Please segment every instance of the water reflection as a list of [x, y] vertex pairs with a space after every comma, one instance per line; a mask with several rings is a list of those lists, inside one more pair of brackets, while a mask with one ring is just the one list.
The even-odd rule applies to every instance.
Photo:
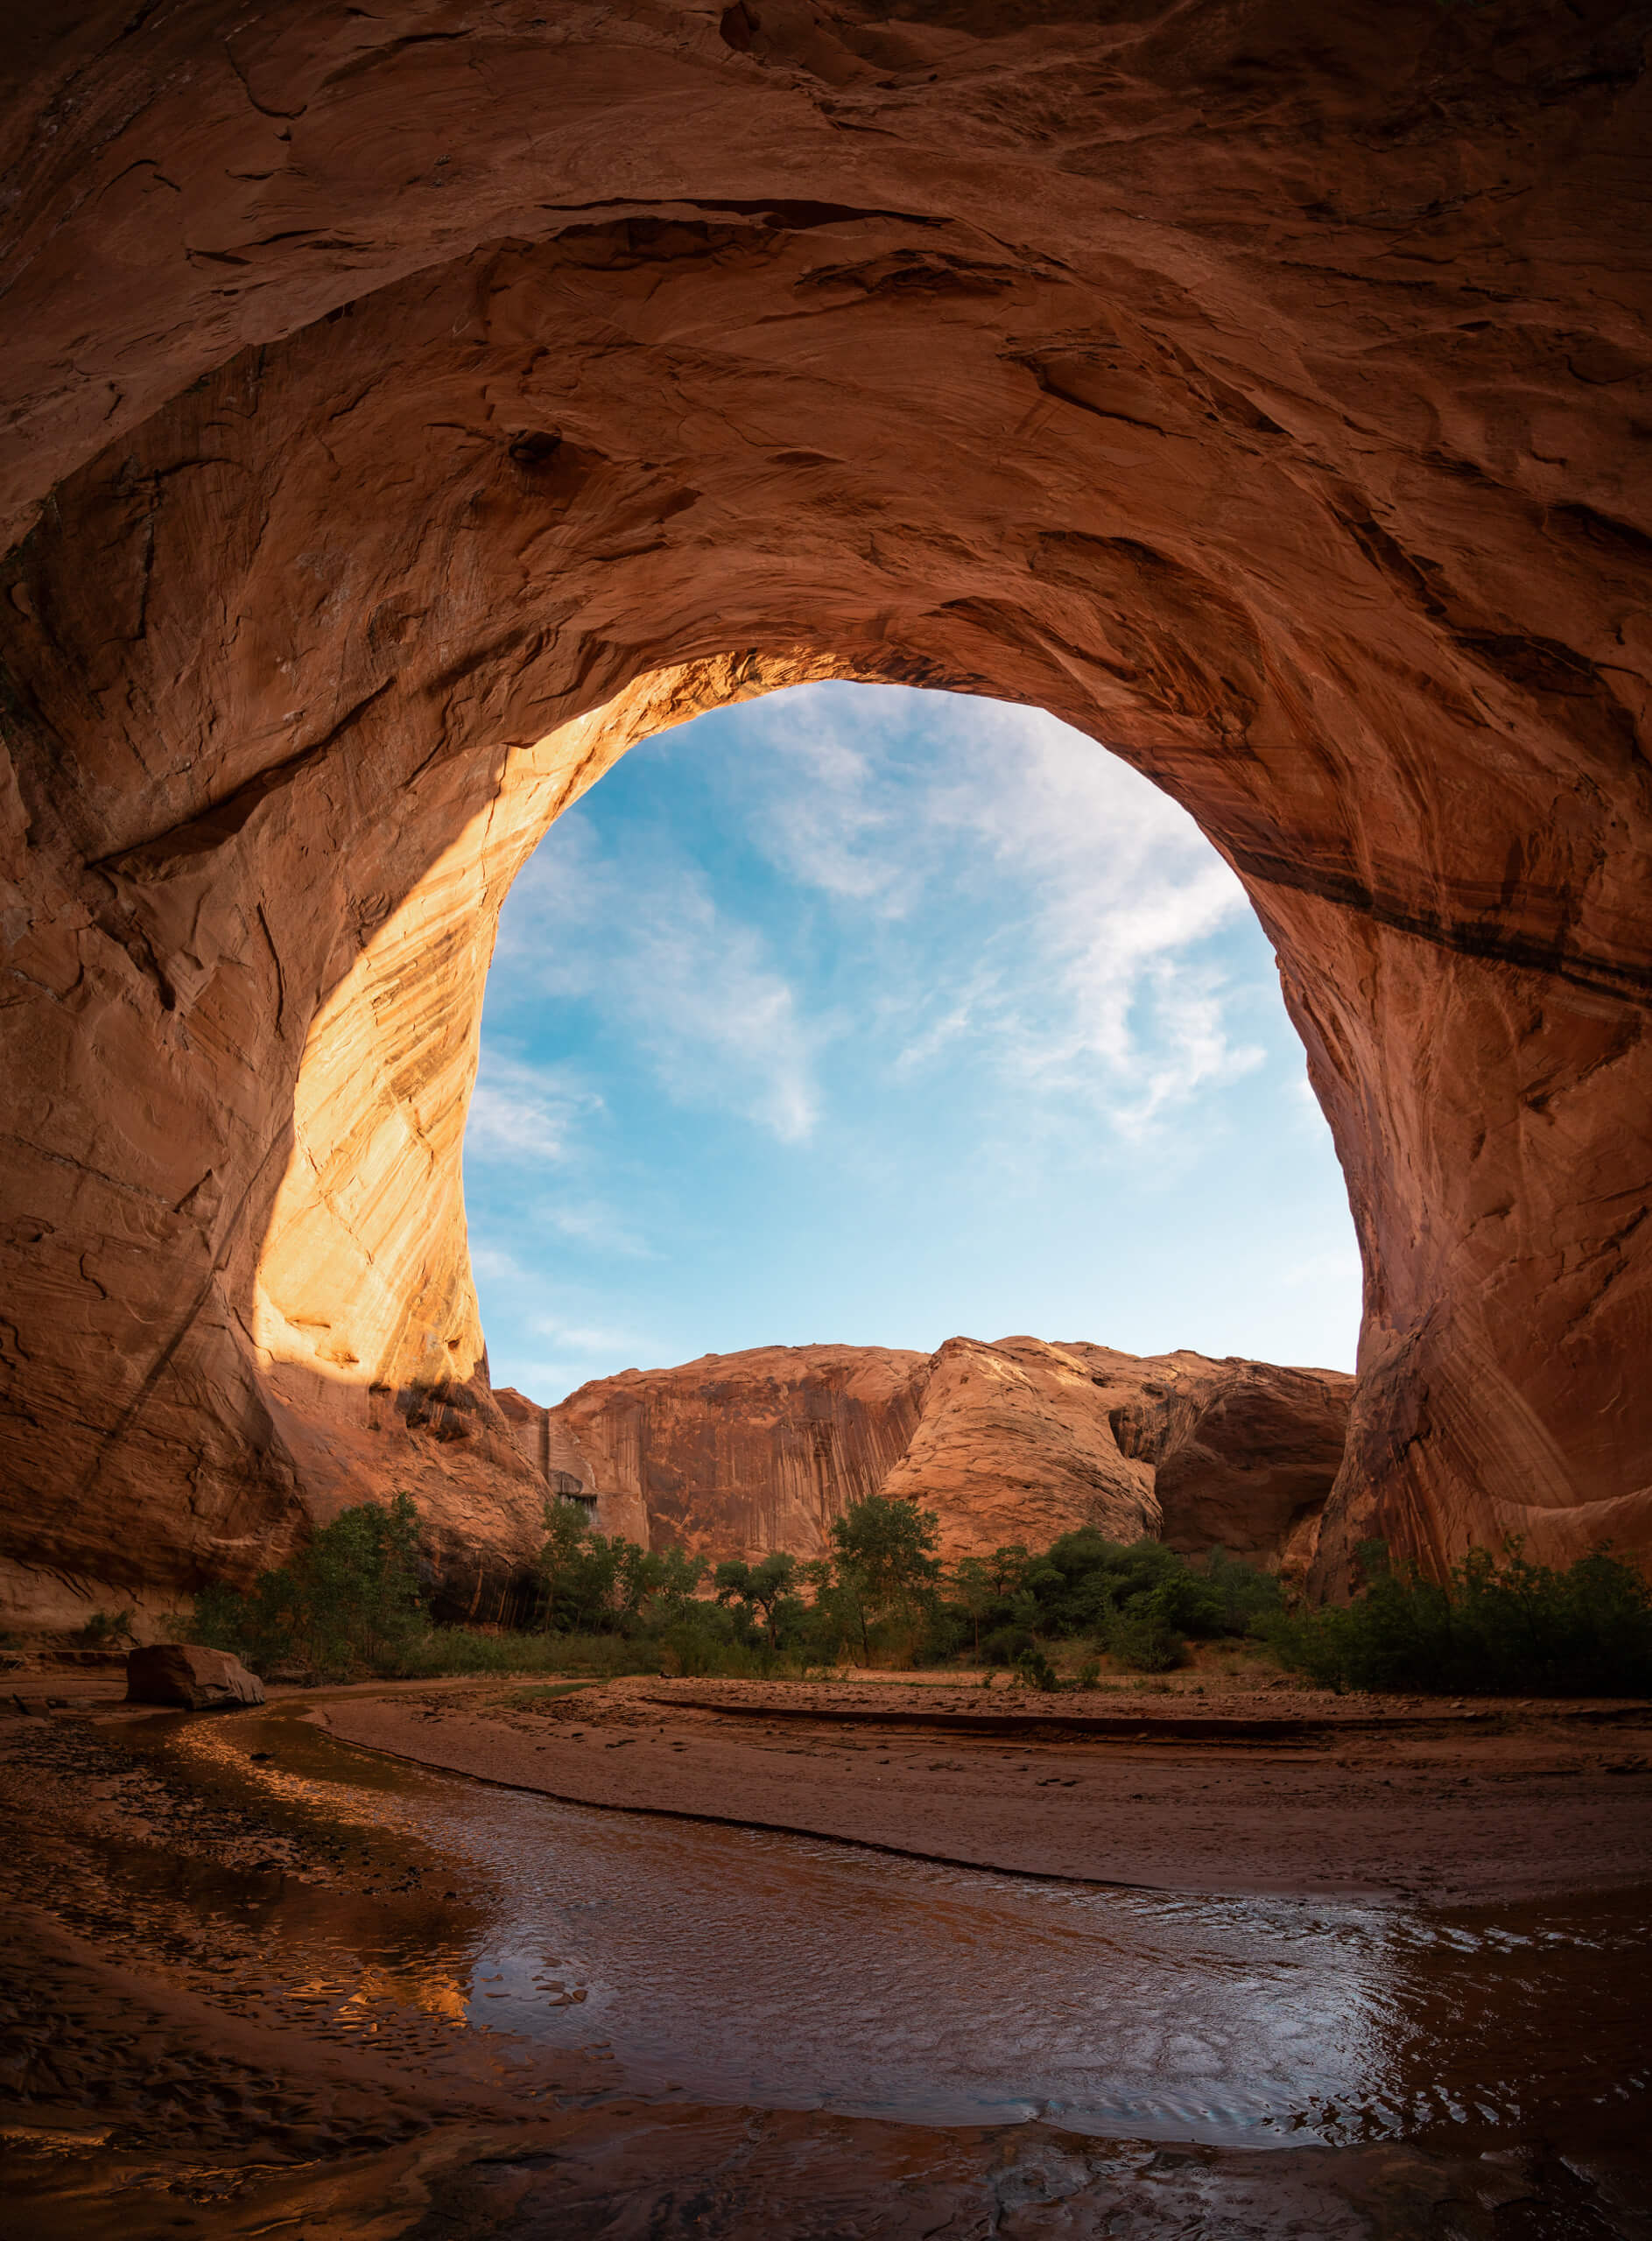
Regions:
[[[174, 1725], [166, 1747], [200, 1767], [230, 1765], [277, 1797], [373, 1838], [382, 1888], [368, 1898], [277, 1877], [238, 1917], [257, 1933], [214, 1953], [214, 1997], [246, 2012], [301, 2013], [311, 2029], [431, 2055], [453, 2037], [487, 2034], [497, 2058], [516, 2068], [601, 2048], [628, 2089], [953, 2124], [1043, 2115], [1079, 2132], [1261, 2144], [1561, 2132], [1604, 2142], [1638, 2130], [1646, 2097], [1647, 1893], [1448, 1915], [1370, 1906], [1101, 1891], [904, 1861], [832, 1843], [603, 1813], [422, 1773], [354, 1752], [287, 1716]], [[232, 1901], [172, 1892], [166, 1904], [223, 1927]]]

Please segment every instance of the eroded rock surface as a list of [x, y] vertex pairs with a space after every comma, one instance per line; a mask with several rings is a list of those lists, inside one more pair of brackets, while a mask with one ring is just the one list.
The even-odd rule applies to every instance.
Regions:
[[1268, 933], [1346, 1175], [1367, 1274], [1360, 1394], [1318, 1561], [1328, 1585], [1370, 1533], [1431, 1563], [1520, 1529], [1535, 1556], [1652, 1543], [1648, 1151], [1648, 417], [1646, 11], [1613, 3], [1307, 11], [1282, 0], [1196, 0], [1124, 14], [946, 0], [748, 7], [400, 0], [260, 11], [190, 4], [35, 11], [17, 33], [0, 116], [0, 917], [7, 1054], [0, 1076], [0, 1562], [8, 1603], [44, 1616], [247, 1576], [361, 1491], [407, 1485], [478, 1609], [531, 1542], [543, 1482], [490, 1399], [465, 1240], [459, 1158], [481, 987], [500, 897], [545, 826], [636, 738], [713, 704], [813, 675], [919, 682], [1044, 705], [1185, 803], [1243, 879]]
[[882, 1490], [904, 1455], [921, 1419], [931, 1358], [917, 1352], [842, 1345], [763, 1348], [588, 1382], [546, 1415], [581, 1456], [586, 1481], [596, 1494], [598, 1526], [657, 1547], [675, 1544], [714, 1559], [783, 1548], [805, 1557], [825, 1552], [831, 1522], [849, 1503]]
[[163, 1643], [134, 1647], [126, 1659], [128, 1703], [182, 1706], [190, 1710], [222, 1709], [264, 1703], [263, 1682], [230, 1654], [198, 1645]]
[[983, 1553], [1016, 1541], [1033, 1548], [1086, 1524], [1127, 1542], [1150, 1533], [1188, 1552], [1219, 1546], [1265, 1563], [1304, 1563], [1341, 1462], [1353, 1379], [1342, 1374], [1178, 1353], [1147, 1359], [1102, 1347], [1017, 1337], [990, 1344], [956, 1337], [933, 1354], [849, 1346], [769, 1347], [594, 1381], [525, 1423], [524, 1448], [555, 1458], [557, 1474], [594, 1497], [598, 1526], [657, 1547], [677, 1544], [714, 1560], [783, 1549], [808, 1558], [827, 1551], [832, 1521], [868, 1493], [913, 1500], [938, 1514], [945, 1556]]

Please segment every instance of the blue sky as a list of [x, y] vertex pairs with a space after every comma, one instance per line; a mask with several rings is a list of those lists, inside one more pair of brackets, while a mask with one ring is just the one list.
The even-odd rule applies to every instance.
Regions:
[[1281, 1001], [1270, 951], [1235, 880], [1178, 807], [1100, 747], [1039, 712], [899, 688], [823, 684], [715, 713], [636, 748], [548, 834], [508, 898], [489, 987], [464, 1167], [473, 1251], [494, 1380], [551, 1402], [588, 1378], [763, 1344], [839, 1341], [931, 1349], [952, 1334], [1086, 1338], [1146, 1353], [1176, 1348], [1349, 1368], [1357, 1333], [1360, 1275], [1342, 1178]]

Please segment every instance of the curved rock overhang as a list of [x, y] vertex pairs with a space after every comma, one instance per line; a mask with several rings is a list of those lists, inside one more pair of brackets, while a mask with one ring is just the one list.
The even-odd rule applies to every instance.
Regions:
[[1652, 1541], [1648, 873], [1648, 11], [1609, 5], [1304, 11], [1282, 0], [1100, 10], [1052, 0], [468, 8], [436, 0], [264, 8], [184, 1], [32, 22], [5, 111], [0, 910], [5, 961], [0, 1422], [15, 1593], [177, 1593], [271, 1560], [314, 1514], [393, 1482], [418, 1493], [478, 1591], [530, 1542], [540, 1491], [491, 1409], [465, 1242], [459, 1158], [482, 985], [503, 889], [552, 818], [636, 738], [721, 701], [819, 675], [923, 683], [1041, 705], [1124, 756], [1185, 805], [1242, 878], [1268, 933], [1347, 1177], [1367, 1276], [1355, 1425], [1320, 1549], [1327, 1585], [1373, 1533], [1432, 1564], [1516, 1530], [1540, 1556]]

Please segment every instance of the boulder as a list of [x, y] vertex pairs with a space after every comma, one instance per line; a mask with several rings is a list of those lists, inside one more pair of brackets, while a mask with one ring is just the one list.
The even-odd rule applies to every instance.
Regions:
[[185, 1644], [156, 1644], [133, 1649], [127, 1657], [128, 1703], [179, 1705], [195, 1711], [263, 1704], [265, 1696], [262, 1682], [231, 1654], [202, 1646]]

